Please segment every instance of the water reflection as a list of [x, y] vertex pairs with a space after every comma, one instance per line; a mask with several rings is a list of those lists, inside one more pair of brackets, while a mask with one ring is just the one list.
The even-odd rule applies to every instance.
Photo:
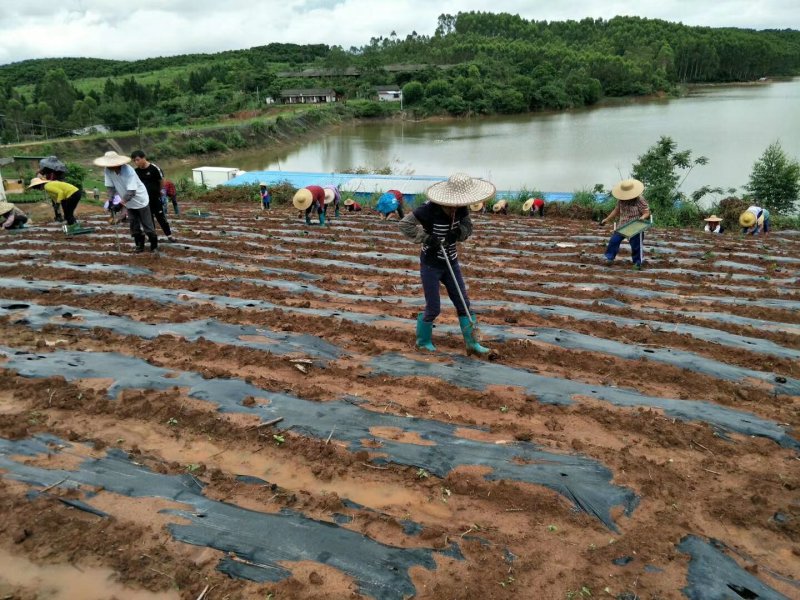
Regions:
[[769, 144], [779, 139], [789, 155], [800, 156], [800, 137], [791, 134], [800, 131], [800, 78], [792, 81], [734, 87], [698, 87], [688, 98], [622, 101], [603, 107], [569, 112], [420, 122], [404, 121], [344, 126], [295, 148], [269, 146], [209, 159], [199, 159], [191, 165], [166, 165], [175, 176], [188, 176], [190, 167], [202, 164], [238, 167], [247, 170], [271, 169], [331, 172], [356, 167], [378, 168], [389, 167], [398, 174], [441, 175], [461, 170], [492, 179], [500, 189], [539, 189], [545, 191], [573, 191], [602, 183], [607, 186], [628, 175], [632, 162], [662, 135], [672, 136], [681, 149], [691, 149], [695, 156], [707, 156], [711, 163], [694, 171], [687, 178], [682, 189], [689, 192], [703, 185], [740, 188], [746, 183], [753, 163]]

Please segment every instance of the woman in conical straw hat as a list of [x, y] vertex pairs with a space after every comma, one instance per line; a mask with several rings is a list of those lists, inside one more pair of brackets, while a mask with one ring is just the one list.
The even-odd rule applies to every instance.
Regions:
[[765, 236], [767, 235], [770, 229], [770, 214], [768, 210], [758, 206], [752, 205], [740, 215], [739, 223], [742, 228], [742, 233], [749, 235], [757, 235], [762, 229]]
[[[436, 350], [432, 342], [433, 322], [440, 313], [440, 284], [444, 285], [451, 300], [457, 311], [468, 354], [487, 355], [492, 351], [478, 343], [474, 335], [474, 316], [470, 319], [468, 294], [459, 266], [456, 243], [467, 239], [472, 233], [469, 205], [484, 201], [492, 197], [495, 192], [494, 184], [460, 173], [451, 176], [448, 180], [437, 183], [427, 189], [426, 194], [428, 201], [400, 220], [400, 231], [415, 243], [421, 243], [420, 272], [426, 304], [425, 311], [417, 315], [416, 344], [418, 348], [432, 352]], [[448, 258], [452, 272], [448, 266]]]
[[722, 219], [716, 215], [712, 215], [704, 219], [705, 224], [704, 231], [708, 233], [714, 233], [719, 234], [723, 233], [724, 229], [722, 226]]
[[[614, 209], [600, 224], [605, 224], [617, 218], [621, 225], [637, 219], [645, 220], [650, 217], [649, 205], [642, 195], [645, 186], [641, 181], [634, 179], [627, 179], [619, 182], [613, 187], [612, 194], [618, 201]], [[644, 252], [643, 245], [644, 232], [641, 232], [629, 238], [631, 248], [633, 268], [637, 270], [641, 270]], [[611, 266], [619, 250], [620, 245], [625, 237], [615, 230], [608, 243], [605, 255], [606, 265]]]

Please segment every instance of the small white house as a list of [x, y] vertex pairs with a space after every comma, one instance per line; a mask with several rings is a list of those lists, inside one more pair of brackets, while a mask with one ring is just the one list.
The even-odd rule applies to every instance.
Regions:
[[391, 86], [375, 86], [375, 90], [379, 101], [398, 102], [402, 102], [402, 91], [400, 87], [396, 85]]
[[111, 132], [110, 128], [105, 125], [101, 124], [95, 124], [97, 125], [92, 125], [71, 131], [74, 135], [81, 136], [93, 134], [106, 134]]
[[193, 182], [197, 185], [204, 185], [210, 188], [215, 187], [232, 179], [244, 172], [236, 168], [204, 166], [192, 169]]

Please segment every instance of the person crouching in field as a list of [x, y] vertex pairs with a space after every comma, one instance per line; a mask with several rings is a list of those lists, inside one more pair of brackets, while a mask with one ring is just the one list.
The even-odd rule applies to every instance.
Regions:
[[[621, 225], [637, 219], [645, 220], [650, 217], [649, 205], [643, 196], [644, 186], [641, 181], [634, 179], [628, 179], [619, 182], [612, 190], [612, 195], [618, 201], [615, 207], [609, 215], [601, 221], [602, 226], [613, 220], [618, 220]], [[633, 268], [637, 270], [641, 269], [644, 253], [643, 242], [644, 232], [632, 236], [629, 240], [631, 248]], [[612, 264], [619, 250], [621, 242], [626, 238], [615, 231], [611, 236], [604, 255], [607, 267]]]
[[704, 219], [705, 225], [703, 230], [707, 233], [721, 234], [725, 231], [722, 225], [722, 219], [714, 214], [709, 217]]
[[119, 194], [123, 205], [127, 209], [130, 225], [130, 231], [135, 243], [134, 253], [144, 252], [145, 235], [149, 239], [151, 252], [157, 252], [158, 246], [158, 241], [149, 207], [150, 201], [147, 189], [131, 166], [127, 164], [132, 160], [128, 157], [120, 155], [113, 151], [108, 151], [101, 157], [94, 160], [94, 164], [104, 168], [105, 183], [108, 193], [108, 199], [113, 202], [114, 195]]
[[416, 344], [418, 348], [432, 352], [436, 350], [432, 342], [433, 322], [440, 313], [440, 284], [444, 285], [451, 301], [455, 306], [468, 354], [487, 355], [492, 351], [478, 343], [474, 336], [473, 323], [468, 313], [470, 305], [458, 260], [456, 243], [467, 239], [472, 233], [473, 228], [468, 205], [487, 200], [495, 193], [495, 187], [489, 182], [462, 174], [454, 174], [447, 180], [432, 185], [426, 192], [428, 201], [411, 212], [400, 221], [400, 231], [413, 242], [422, 244], [420, 259], [420, 271], [425, 300], [425, 311], [417, 315]]
[[739, 223], [742, 228], [742, 234], [757, 236], [762, 229], [765, 237], [766, 237], [770, 229], [770, 214], [768, 210], [757, 206], [751, 206], [739, 216]]
[[351, 198], [347, 198], [344, 202], [344, 206], [345, 206], [348, 212], [361, 212], [362, 210], [361, 205]]
[[311, 185], [304, 188], [299, 189], [295, 194], [292, 201], [293, 205], [300, 211], [305, 213], [305, 221], [307, 225], [311, 225], [310, 213], [316, 204], [319, 217], [319, 224], [324, 227], [326, 223], [325, 216], [325, 191], [321, 186]]
[[23, 227], [28, 220], [28, 218], [23, 211], [18, 208], [11, 203], [6, 201], [0, 201], [0, 223], [3, 230], [19, 229]]
[[60, 205], [62, 211], [67, 225], [67, 233], [79, 230], [80, 226], [74, 216], [75, 211], [79, 202], [82, 198], [83, 192], [73, 185], [65, 181], [60, 181], [56, 180], [50, 181], [39, 178], [34, 178], [28, 187], [36, 189], [43, 189], [47, 193], [54, 205]]

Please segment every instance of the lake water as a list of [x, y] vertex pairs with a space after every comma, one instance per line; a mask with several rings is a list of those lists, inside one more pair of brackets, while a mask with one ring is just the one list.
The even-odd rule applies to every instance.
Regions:
[[379, 168], [388, 166], [397, 174], [445, 175], [459, 170], [489, 179], [501, 190], [531, 189], [570, 192], [602, 183], [608, 188], [620, 178], [629, 176], [632, 163], [664, 134], [676, 140], [678, 147], [709, 158], [709, 165], [696, 167], [681, 187], [687, 193], [703, 185], [740, 188], [746, 184], [753, 165], [770, 143], [778, 140], [791, 157], [800, 157], [800, 79], [754, 85], [695, 88], [689, 96], [677, 99], [632, 101], [583, 110], [549, 114], [536, 114], [440, 121], [375, 123], [344, 126], [295, 148], [267, 148], [229, 154], [213, 159], [193, 161], [192, 165], [230, 166], [248, 170], [341, 171], [355, 167]]

